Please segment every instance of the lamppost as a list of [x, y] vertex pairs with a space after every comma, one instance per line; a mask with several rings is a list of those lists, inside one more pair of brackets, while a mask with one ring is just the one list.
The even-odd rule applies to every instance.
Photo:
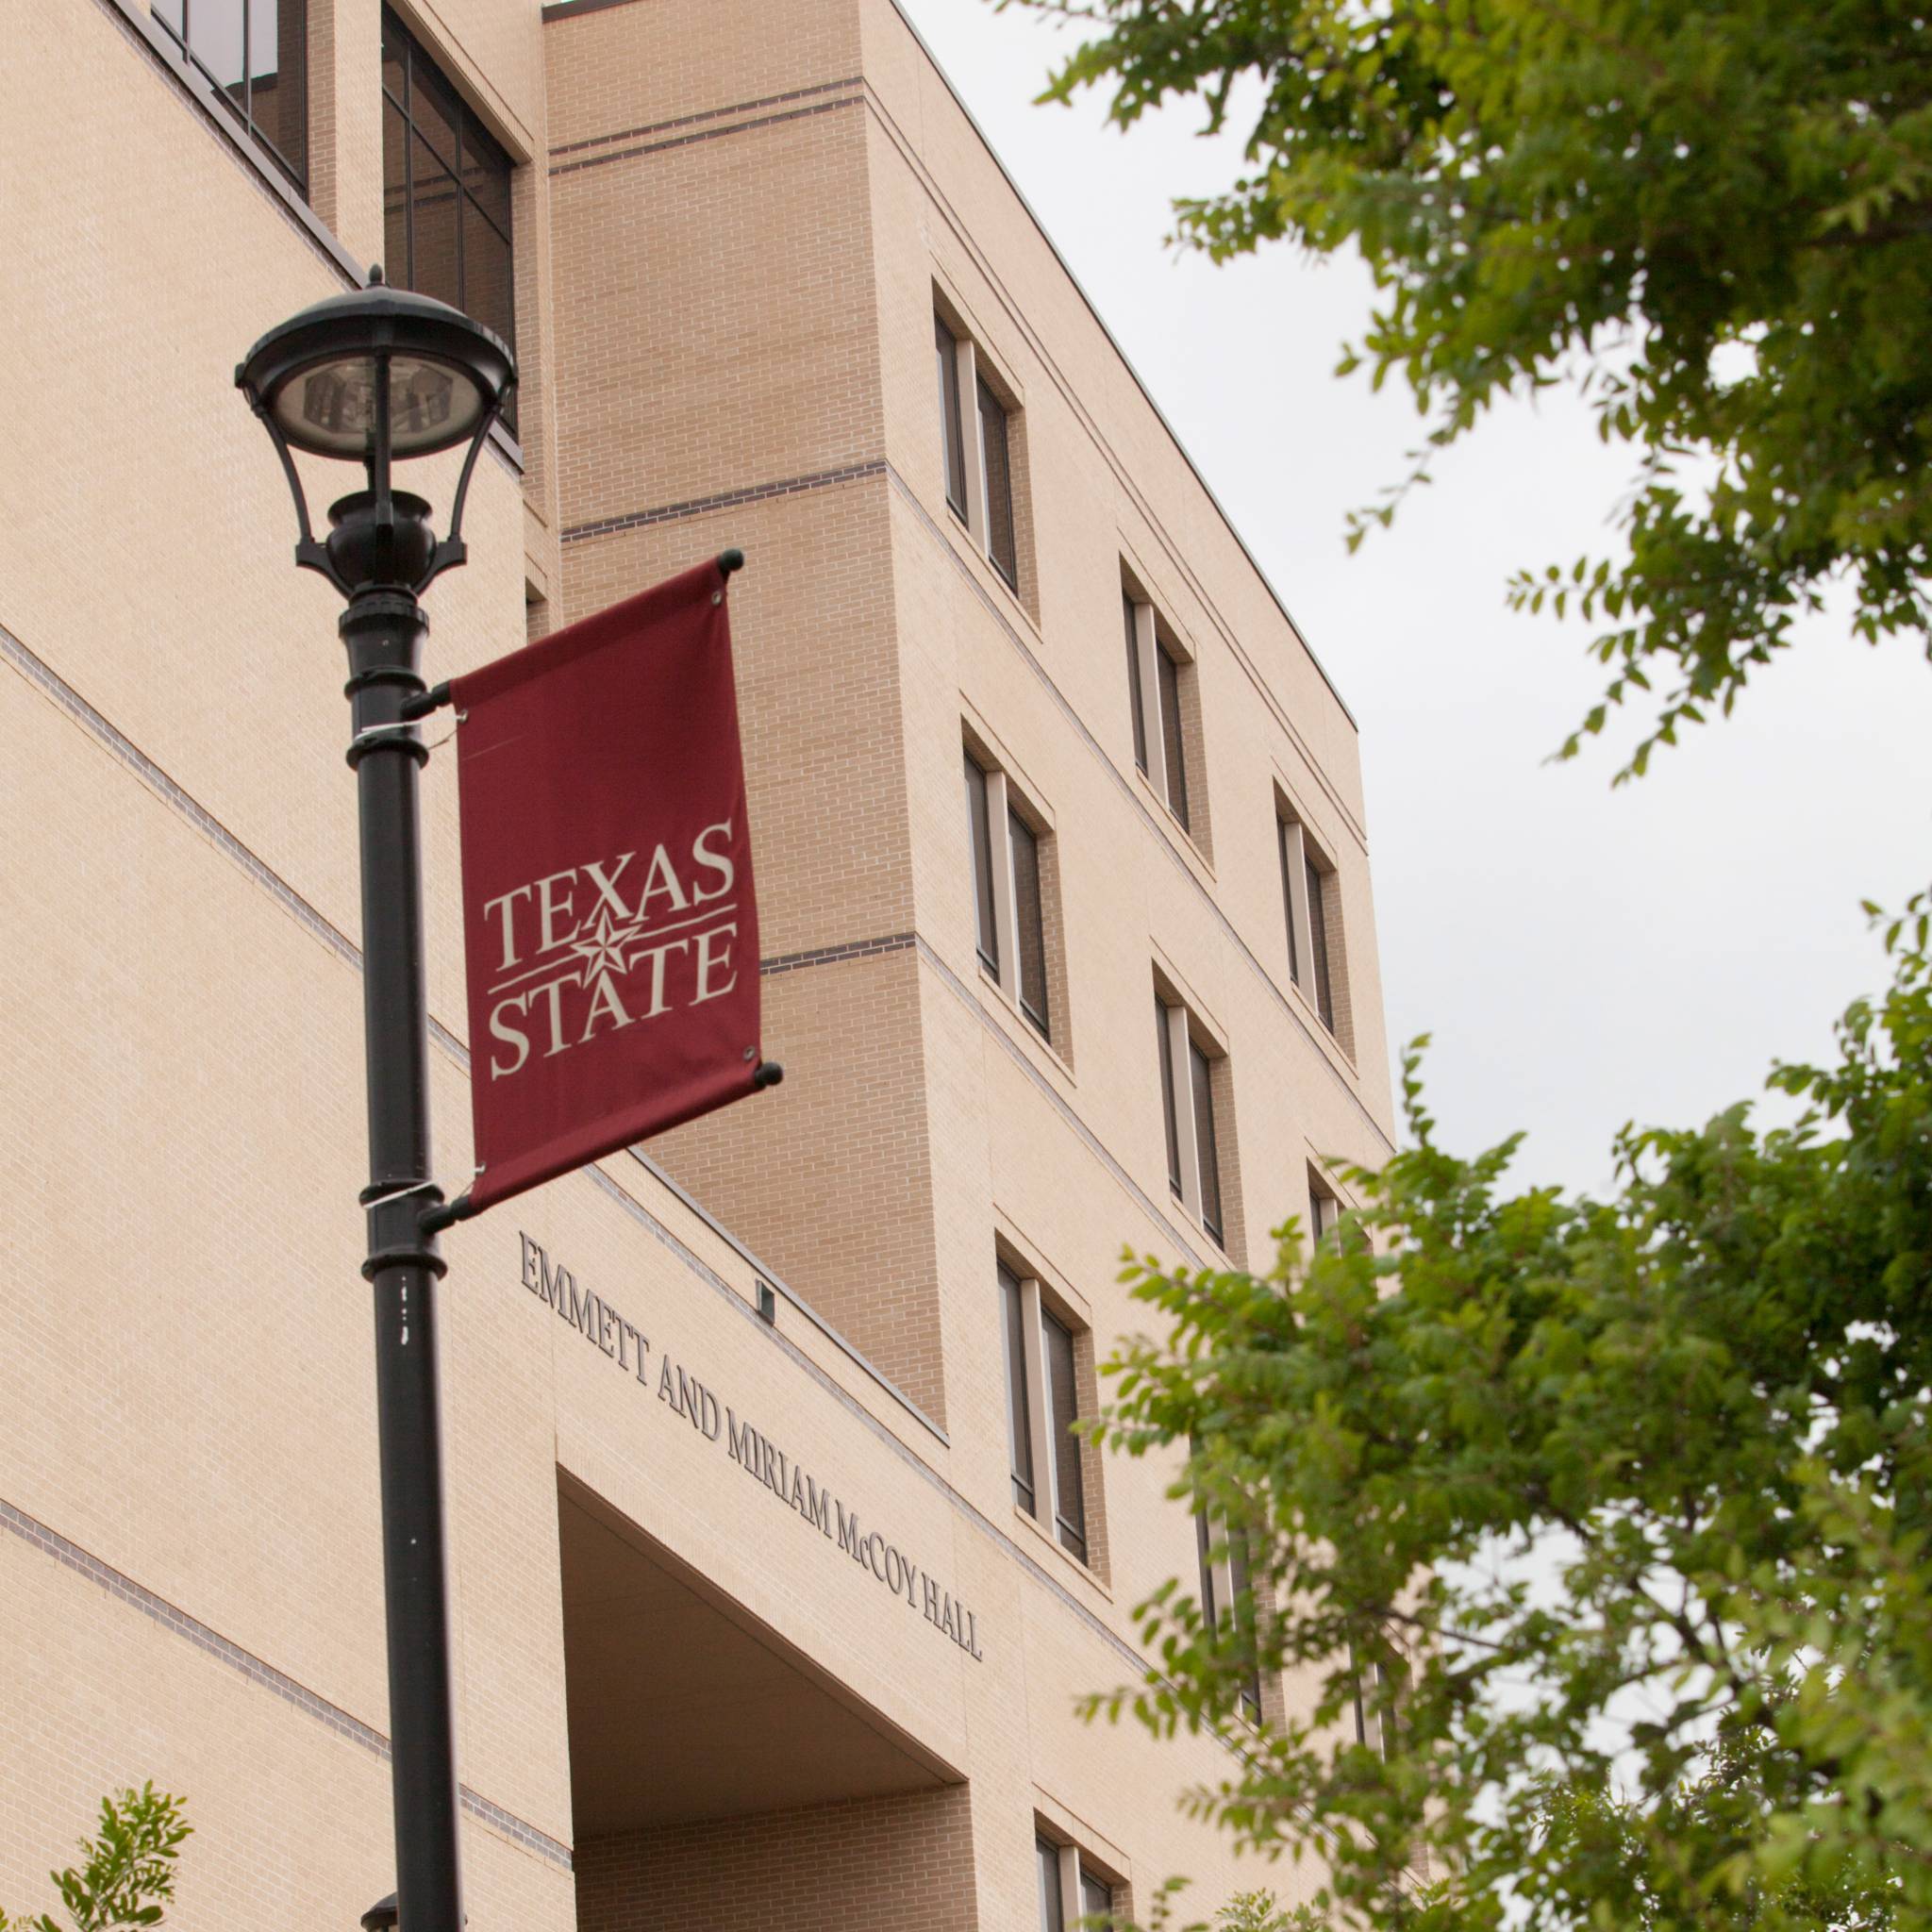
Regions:
[[[271, 435], [293, 494], [299, 529], [294, 561], [327, 577], [348, 603], [338, 625], [348, 651], [352, 733], [347, 754], [358, 787], [370, 1185], [362, 1191], [370, 1248], [362, 1272], [374, 1286], [397, 1893], [408, 1932], [462, 1932], [436, 1337], [436, 1284], [445, 1270], [434, 1236], [452, 1217], [431, 1177], [418, 773], [427, 755], [413, 724], [447, 694], [425, 692], [419, 661], [427, 622], [417, 598], [441, 572], [466, 560], [459, 528], [477, 457], [516, 377], [513, 355], [495, 336], [444, 303], [384, 286], [377, 267], [368, 288], [318, 302], [262, 336], [237, 370], [236, 380]], [[391, 463], [453, 448], [469, 441], [446, 537], [435, 537], [426, 501], [391, 487]], [[363, 464], [368, 484], [329, 507], [329, 535], [317, 541], [292, 451]]]

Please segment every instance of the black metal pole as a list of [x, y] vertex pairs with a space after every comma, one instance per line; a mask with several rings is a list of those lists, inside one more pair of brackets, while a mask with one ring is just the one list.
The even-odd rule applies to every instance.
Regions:
[[435, 1307], [444, 1264], [420, 1217], [442, 1199], [430, 1180], [426, 993], [417, 773], [427, 755], [400, 708], [424, 689], [419, 661], [427, 622], [413, 593], [386, 587], [358, 589], [339, 623], [349, 655], [353, 728], [348, 758], [357, 773], [359, 802], [370, 1183], [361, 1197], [367, 1210], [370, 1250], [363, 1271], [374, 1289], [398, 1915], [403, 1932], [463, 1932]]

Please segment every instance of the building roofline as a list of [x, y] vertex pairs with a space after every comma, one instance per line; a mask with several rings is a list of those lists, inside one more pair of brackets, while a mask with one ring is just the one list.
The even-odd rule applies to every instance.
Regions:
[[[987, 154], [1145, 401], [1230, 535], [1352, 726], [1359, 736], [1360, 724], [1287, 605], [1139, 372], [1050, 234], [901, 0], [891, 0], [891, 5], [963, 115]], [[613, 0], [579, 0], [575, 10], [588, 10], [590, 6], [613, 4]]]

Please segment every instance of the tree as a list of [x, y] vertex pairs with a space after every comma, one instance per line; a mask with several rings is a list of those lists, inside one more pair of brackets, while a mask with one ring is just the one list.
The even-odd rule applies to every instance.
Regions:
[[1926, 458], [1932, 429], [1932, 32], [1918, 8], [1892, 0], [1017, 0], [1098, 29], [1054, 75], [1046, 99], [1110, 86], [1110, 117], [1124, 127], [1171, 97], [1200, 96], [1210, 130], [1241, 114], [1250, 171], [1219, 197], [1177, 202], [1180, 239], [1223, 258], [1283, 238], [1324, 255], [1354, 244], [1374, 271], [1381, 302], [1341, 366], [1400, 373], [1431, 424], [1409, 481], [1351, 524], [1356, 542], [1499, 397], [1567, 380], [1589, 397], [1604, 440], [1633, 444], [1638, 473], [1622, 518], [1629, 554], [1523, 572], [1510, 587], [1517, 606], [1570, 603], [1607, 625], [1591, 646], [1613, 675], [1566, 754], [1657, 670], [1673, 680], [1624, 775], [1714, 705], [1725, 711], [1834, 580], [1850, 584], [1859, 633], [1932, 635], [1924, 586], [1932, 534]]
[[[183, 1822], [183, 1800], [154, 1789], [150, 1781], [138, 1790], [128, 1788], [102, 1801], [98, 1837], [80, 1840], [81, 1865], [49, 1874], [71, 1918], [73, 1932], [108, 1932], [108, 1928], [160, 1925], [166, 1902], [173, 1900], [177, 1849], [192, 1829]], [[0, 1908], [0, 1932], [66, 1932], [45, 1913], [14, 1919]]]
[[[1332, 1924], [1456, 1932], [1503, 1927], [1918, 1928], [1932, 1925], [1932, 974], [1924, 899], [1887, 933], [1895, 971], [1887, 993], [1844, 1013], [1829, 1064], [1776, 1067], [1768, 1084], [1804, 1103], [1796, 1124], [1759, 1133], [1741, 1104], [1697, 1129], [1624, 1133], [1615, 1191], [1602, 1202], [1503, 1188], [1513, 1141], [1464, 1161], [1438, 1144], [1411, 1051], [1403, 1087], [1413, 1146], [1349, 1182], [1365, 1205], [1309, 1252], [1291, 1222], [1268, 1274], [1173, 1271], [1143, 1257], [1128, 1276], [1164, 1333], [1122, 1346], [1096, 1437], [1131, 1455], [1189, 1451], [1175, 1491], [1246, 1541], [1256, 1613], [1216, 1624], [1173, 1582], [1136, 1608], [1149, 1673], [1091, 1707], [1154, 1728], [1218, 1729], [1233, 1746], [1224, 1780], [1189, 1802], [1262, 1853], [1317, 1853], [1328, 1874], [1315, 1905]], [[1311, 1712], [1254, 1732], [1235, 1717], [1256, 1659], [1320, 1686]]]

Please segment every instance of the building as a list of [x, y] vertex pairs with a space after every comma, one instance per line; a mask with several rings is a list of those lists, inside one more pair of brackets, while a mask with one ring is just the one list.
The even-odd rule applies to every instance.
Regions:
[[[789, 1069], [784, 1088], [528, 1195], [447, 1235], [445, 1401], [469, 1915], [479, 1927], [1025, 1928], [1100, 1907], [1140, 1913], [1174, 1871], [1203, 1909], [1257, 1876], [1175, 1806], [1223, 1748], [1081, 1722], [1074, 1700], [1138, 1674], [1131, 1606], [1165, 1575], [1195, 1576], [1197, 1525], [1164, 1492], [1173, 1469], [1097, 1457], [1064, 1427], [1097, 1403], [1096, 1365], [1135, 1316], [1115, 1277], [1123, 1244], [1206, 1263], [1264, 1259], [1274, 1221], [1335, 1211], [1331, 1157], [1374, 1162], [1391, 1131], [1356, 728], [1342, 702], [905, 19], [875, 0], [60, 0], [14, 21], [0, 92], [0, 330], [16, 366], [0, 485], [0, 738], [15, 839], [0, 875], [11, 1075], [1, 1137], [9, 1253], [0, 1364], [0, 1904], [29, 1909], [105, 1790], [150, 1777], [192, 1801], [177, 1919], [201, 1928], [349, 1924], [392, 1882], [371, 1339], [357, 1193], [363, 1173], [356, 852], [333, 594], [291, 568], [287, 492], [231, 370], [259, 331], [376, 261], [514, 335], [525, 382], [471, 495], [468, 564], [430, 593], [432, 676], [471, 667], [733, 542], [751, 558], [732, 592], [763, 924], [767, 1049]], [[458, 1186], [470, 1159], [452, 759], [426, 774], [438, 1155]]]

